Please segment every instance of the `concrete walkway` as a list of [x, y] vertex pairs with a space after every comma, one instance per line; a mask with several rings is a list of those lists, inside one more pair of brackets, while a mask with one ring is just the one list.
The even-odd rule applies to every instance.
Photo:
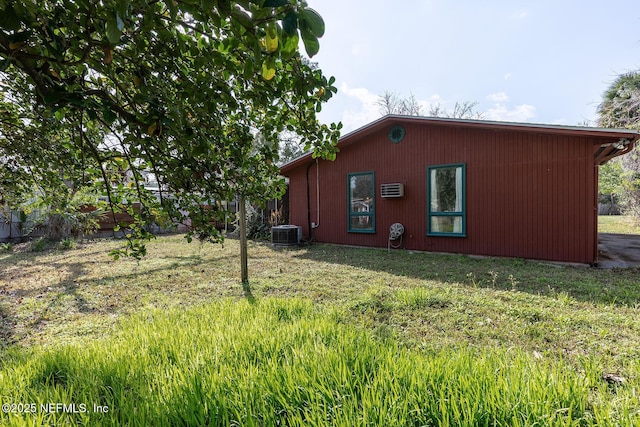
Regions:
[[598, 268], [636, 268], [640, 267], [640, 235], [617, 234], [609, 233], [598, 233]]

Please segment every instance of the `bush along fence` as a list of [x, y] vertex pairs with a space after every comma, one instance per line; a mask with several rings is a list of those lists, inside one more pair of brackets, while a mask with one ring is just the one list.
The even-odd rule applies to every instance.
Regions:
[[[135, 219], [125, 211], [112, 213], [107, 212], [90, 205], [84, 205], [74, 212], [54, 213], [41, 209], [36, 209], [29, 211], [4, 209], [0, 207], [0, 243], [17, 243], [36, 238], [44, 237], [56, 240], [68, 238], [78, 239], [88, 234], [98, 237], [119, 237], [124, 231], [115, 232], [116, 225], [131, 224]], [[253, 205], [247, 206], [248, 237], [252, 239], [269, 239], [271, 226], [286, 224], [288, 220], [288, 204], [286, 198], [283, 200], [271, 199], [263, 206]], [[216, 226], [220, 231], [224, 230], [228, 235], [233, 236], [237, 228], [237, 204], [234, 200], [228, 206], [230, 213], [226, 221], [217, 221]], [[159, 226], [152, 226], [149, 231], [153, 234], [164, 234], [170, 232], [183, 232], [187, 230], [189, 225], [185, 224], [174, 228], [166, 229]], [[139, 204], [134, 203], [134, 210], [140, 208]]]
[[[90, 206], [82, 206], [79, 210], [71, 212], [52, 212], [46, 209], [35, 209], [30, 211], [18, 210], [0, 209], [0, 243], [18, 243], [36, 238], [44, 237], [54, 240], [69, 238], [78, 239], [87, 234], [98, 233], [98, 236], [112, 236], [115, 223], [112, 216], [106, 215], [103, 211]], [[133, 217], [116, 214], [116, 220], [124, 223], [133, 222]]]

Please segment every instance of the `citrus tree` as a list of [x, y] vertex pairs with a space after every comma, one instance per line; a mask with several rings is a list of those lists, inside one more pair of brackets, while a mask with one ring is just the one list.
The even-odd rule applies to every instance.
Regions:
[[[301, 44], [309, 58], [316, 54], [325, 29], [322, 17], [302, 0], [28, 0], [21, 2], [0, 0], [0, 116], [7, 119], [0, 122], [0, 156], [13, 170], [2, 175], [3, 194], [10, 194], [36, 183], [43, 193], [57, 193], [61, 187], [98, 185], [114, 212], [127, 208], [136, 220], [127, 235], [129, 244], [113, 254], [143, 256], [147, 225], [154, 222], [189, 225], [189, 236], [216, 242], [222, 238], [212, 224], [225, 216], [222, 201], [232, 200], [236, 194], [250, 201], [272, 197], [283, 191], [284, 183], [278, 176], [278, 144], [256, 143], [256, 139], [274, 142], [283, 130], [297, 133], [304, 149], [314, 148], [315, 155], [333, 159], [341, 125], [321, 125], [315, 115], [336, 90], [333, 78], [327, 79], [318, 68], [311, 67], [298, 48]], [[159, 195], [145, 187], [145, 178], [151, 175], [158, 183]], [[140, 209], [133, 209], [133, 202], [140, 203]]]

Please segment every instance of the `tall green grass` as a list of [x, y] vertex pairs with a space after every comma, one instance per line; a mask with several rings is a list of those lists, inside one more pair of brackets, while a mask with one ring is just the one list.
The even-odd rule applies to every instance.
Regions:
[[[311, 302], [295, 299], [260, 299], [254, 303], [229, 300], [183, 310], [144, 312], [126, 321], [111, 338], [80, 345], [14, 350], [0, 358], [0, 395], [3, 403], [36, 403], [38, 410], [35, 414], [0, 414], [0, 425], [17, 425], [240, 426], [559, 426], [631, 426], [640, 424], [640, 398], [624, 386], [613, 388], [600, 379], [600, 368], [594, 359], [585, 359], [581, 369], [557, 359], [536, 358], [517, 350], [502, 349], [442, 351], [426, 353], [400, 347], [392, 338], [376, 338], [372, 333], [347, 324], [339, 311], [314, 306]], [[85, 404], [85, 413], [47, 413], [39, 409], [42, 403]], [[406, 304], [431, 304], [426, 295], [404, 295]], [[94, 404], [108, 409], [108, 413], [93, 413]]]

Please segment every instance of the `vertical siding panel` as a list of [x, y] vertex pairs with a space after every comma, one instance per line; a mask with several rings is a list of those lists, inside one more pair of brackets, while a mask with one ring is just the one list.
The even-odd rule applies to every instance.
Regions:
[[567, 201], [565, 191], [566, 184], [563, 180], [564, 174], [564, 159], [563, 154], [565, 145], [564, 144], [564, 138], [559, 135], [556, 139], [556, 147], [557, 153], [555, 175], [556, 185], [554, 193], [556, 195], [555, 204], [556, 215], [555, 216], [556, 220], [554, 221], [555, 227], [554, 238], [555, 236], [555, 253], [554, 257], [558, 259], [565, 259], [564, 255], [566, 243], [566, 235], [564, 207], [565, 207]]
[[576, 171], [574, 183], [576, 191], [577, 203], [574, 208], [573, 215], [575, 219], [574, 232], [576, 238], [576, 242], [574, 248], [575, 254], [586, 261], [589, 248], [585, 231], [587, 226], [585, 219], [588, 214], [588, 207], [584, 204], [585, 194], [587, 190], [585, 179], [587, 179], [585, 172], [585, 149], [589, 146], [588, 141], [581, 141], [580, 147], [577, 149], [578, 153], [578, 161], [576, 165]]
[[[598, 250], [597, 227], [597, 196], [598, 174], [598, 170], [592, 159], [589, 168], [587, 168], [588, 172], [588, 181], [594, 183], [593, 188], [595, 189], [588, 199], [590, 199], [589, 204], [591, 205], [590, 214], [590, 219], [588, 229], [589, 229], [588, 236], [590, 242], [591, 254], [594, 262], [597, 261]], [[593, 152], [590, 153], [590, 158], [593, 159]]]
[[577, 194], [575, 193], [574, 178], [577, 172], [575, 163], [578, 155], [577, 150], [579, 147], [576, 145], [570, 145], [568, 140], [565, 136], [563, 143], [565, 147], [565, 151], [566, 155], [563, 161], [565, 165], [563, 169], [565, 186], [564, 190], [568, 199], [568, 204], [565, 200], [564, 209], [564, 222], [566, 226], [565, 237], [566, 235], [564, 258], [569, 259], [575, 252], [576, 233], [574, 231], [574, 226], [575, 222], [571, 220], [573, 216], [571, 212], [577, 205]]
[[582, 257], [584, 252], [585, 245], [584, 234], [581, 230], [584, 230], [582, 222], [585, 212], [582, 201], [584, 196], [583, 192], [582, 183], [584, 166], [583, 157], [584, 146], [589, 145], [581, 141], [580, 145], [575, 148], [577, 159], [574, 165], [573, 181], [572, 186], [575, 190], [575, 198], [576, 202], [572, 210], [574, 242], [573, 250], [573, 254]]
[[[505, 199], [510, 200], [507, 218], [508, 222], [508, 234], [512, 236], [522, 234], [524, 230], [517, 230], [516, 223], [523, 218], [528, 221], [527, 214], [523, 210], [524, 197], [521, 188], [521, 183], [524, 177], [523, 171], [517, 169], [519, 155], [521, 151], [520, 145], [521, 141], [514, 137], [516, 135], [510, 134], [507, 163], [508, 179], [511, 184], [511, 188], [505, 191]], [[517, 243], [512, 239], [510, 239], [509, 252], [504, 255], [511, 256], [519, 256], [517, 254], [519, 249]], [[507, 194], [511, 192], [511, 197]]]
[[556, 188], [556, 184], [554, 180], [555, 158], [555, 136], [549, 142], [547, 146], [547, 171], [544, 189], [545, 195], [544, 216], [545, 220], [544, 229], [545, 237], [544, 248], [544, 252], [555, 257], [554, 248], [554, 231], [552, 228], [553, 224], [551, 218], [553, 215], [553, 210], [555, 206], [554, 201], [555, 194], [549, 189]]
[[524, 178], [521, 185], [521, 191], [523, 195], [523, 211], [526, 216], [526, 220], [531, 226], [531, 227], [524, 229], [523, 238], [527, 254], [533, 254], [532, 249], [531, 240], [533, 235], [532, 228], [535, 227], [535, 215], [533, 214], [532, 203], [532, 195], [531, 188], [533, 183], [532, 176], [532, 164], [535, 160], [531, 155], [535, 147], [531, 145], [531, 140], [529, 135], [528, 135], [520, 141], [522, 145], [520, 148], [521, 154], [520, 158], [521, 172]]
[[503, 181], [503, 171], [504, 159], [506, 147], [505, 147], [503, 135], [499, 135], [493, 134], [496, 138], [497, 148], [494, 159], [495, 163], [490, 164], [493, 176], [491, 190], [492, 206], [490, 211], [488, 211], [484, 222], [491, 231], [492, 235], [491, 239], [485, 243], [491, 248], [494, 240], [505, 241], [504, 218], [504, 208], [503, 204], [504, 196], [503, 192], [499, 183]]
[[538, 220], [537, 235], [537, 253], [541, 256], [544, 254], [546, 237], [546, 220], [545, 216], [546, 202], [545, 203], [546, 195], [546, 181], [548, 173], [547, 169], [546, 158], [547, 158], [546, 145], [543, 141], [536, 139], [535, 143], [536, 143], [538, 159], [537, 160], [537, 178], [536, 211]]
[[536, 229], [537, 230], [536, 237], [536, 249], [537, 257], [541, 257], [544, 252], [544, 239], [543, 234], [544, 230], [543, 205], [544, 188], [545, 164], [543, 160], [545, 156], [544, 148], [540, 141], [535, 140], [536, 152], [536, 191], [535, 195]]
[[[318, 218], [322, 219], [321, 218], [318, 205], [318, 200], [317, 195], [321, 194], [323, 190], [319, 188], [318, 181], [319, 181], [318, 176], [321, 168], [319, 164], [314, 161], [309, 170], [309, 207], [310, 209], [309, 216], [306, 220], [308, 225], [309, 217], [311, 222], [318, 222]], [[316, 231], [321, 231], [317, 228], [312, 230], [310, 234], [315, 235]]]
[[527, 188], [528, 210], [530, 219], [530, 223], [532, 228], [529, 233], [528, 239], [529, 253], [533, 256], [539, 252], [538, 245], [538, 237], [540, 228], [539, 224], [538, 205], [537, 199], [538, 195], [538, 188], [537, 181], [539, 174], [539, 164], [538, 160], [539, 156], [538, 152], [539, 148], [537, 141], [529, 135], [526, 140], [528, 148], [529, 162], [527, 171], [529, 178]]
[[491, 169], [488, 165], [487, 157], [487, 153], [491, 152], [495, 152], [495, 138], [489, 137], [486, 142], [486, 150], [477, 150], [476, 143], [472, 140], [470, 147], [471, 152], [476, 153], [477, 162], [473, 163], [469, 162], [467, 173], [467, 200], [469, 208], [467, 211], [467, 232], [473, 243], [471, 250], [475, 253], [486, 253], [486, 244], [489, 239], [491, 231], [489, 226], [481, 226], [488, 223], [483, 219], [491, 212], [491, 208], [494, 197], [493, 190]]
[[290, 207], [290, 223], [293, 224], [303, 226], [303, 235], [308, 237], [308, 231], [307, 222], [305, 218], [306, 210], [306, 190], [303, 190], [305, 183], [302, 167], [291, 174], [290, 179], [289, 191]]
[[564, 184], [562, 181], [562, 162], [561, 162], [562, 146], [561, 137], [557, 136], [553, 139], [555, 140], [554, 149], [555, 153], [554, 162], [554, 187], [555, 191], [549, 190], [553, 193], [554, 197], [553, 207], [554, 211], [551, 221], [553, 232], [553, 250], [552, 254], [555, 259], [562, 259], [562, 255], [564, 242], [564, 236], [562, 212], [563, 206], [563, 191]]
[[576, 144], [569, 145], [568, 139], [565, 143], [567, 146], [567, 156], [564, 161], [569, 164], [565, 173], [566, 187], [566, 191], [569, 196], [569, 202], [566, 206], [566, 216], [565, 221], [567, 225], [567, 248], [565, 256], [567, 260], [578, 253], [576, 245], [579, 241], [579, 237], [575, 227], [577, 220], [577, 210], [579, 206], [579, 196], [576, 191], [577, 187], [576, 178], [579, 172], [577, 163], [580, 155], [579, 151], [580, 146]]
[[[581, 230], [584, 234], [584, 238], [585, 244], [583, 248], [586, 258], [589, 262], [595, 261], [591, 259], [591, 250], [590, 241], [592, 241], [592, 234], [596, 232], [596, 230], [592, 230], [589, 220], [593, 214], [590, 210], [589, 195], [590, 190], [589, 171], [593, 164], [593, 153], [591, 149], [591, 144], [585, 143], [585, 146], [583, 150], [583, 169], [582, 173], [583, 179], [583, 186], [581, 190], [583, 201], [582, 209], [584, 209], [583, 218], [584, 223], [582, 225]], [[592, 190], [597, 192], [597, 187]]]
[[574, 189], [574, 203], [571, 209], [572, 237], [573, 244], [571, 256], [583, 257], [586, 242], [584, 238], [582, 219], [585, 214], [585, 210], [582, 202], [584, 195], [582, 187], [582, 177], [584, 168], [583, 157], [584, 146], [589, 145], [581, 141], [580, 144], [574, 147], [576, 158], [574, 162], [572, 177], [573, 177], [572, 183], [570, 188]]
[[578, 220], [578, 214], [577, 210], [580, 205], [579, 195], [576, 191], [578, 187], [577, 184], [576, 179], [579, 174], [578, 161], [580, 154], [580, 147], [578, 144], [569, 146], [570, 150], [570, 156], [567, 160], [571, 166], [568, 169], [566, 177], [568, 182], [567, 191], [570, 195], [570, 199], [571, 201], [567, 208], [567, 219], [566, 219], [569, 232], [568, 239], [567, 256], [568, 258], [579, 252], [575, 244], [580, 242], [579, 235], [575, 227]]
[[566, 237], [565, 248], [565, 259], [569, 259], [572, 255], [576, 253], [575, 249], [575, 245], [577, 238], [577, 233], [575, 233], [575, 218], [571, 211], [577, 208], [578, 199], [575, 190], [575, 177], [577, 173], [576, 166], [576, 160], [580, 154], [576, 151], [580, 148], [575, 144], [569, 145], [569, 140], [565, 137], [563, 142], [565, 146], [566, 157], [564, 157], [564, 161], [565, 165], [564, 170], [565, 191], [569, 200], [565, 204], [565, 216], [564, 221], [566, 225], [566, 229], [565, 233]]
[[577, 230], [581, 235], [579, 250], [585, 262], [591, 262], [589, 254], [591, 250], [590, 248], [588, 236], [590, 227], [589, 228], [588, 219], [590, 216], [588, 198], [589, 188], [587, 184], [588, 182], [588, 170], [589, 166], [592, 162], [592, 157], [589, 155], [590, 147], [589, 141], [584, 141], [581, 151], [580, 170], [580, 176], [578, 189], [580, 196], [580, 212], [578, 212], [580, 221], [577, 225]]
[[578, 213], [580, 198], [577, 192], [578, 184], [576, 180], [579, 174], [578, 162], [580, 157], [580, 145], [576, 144], [567, 145], [570, 151], [566, 160], [570, 165], [566, 173], [566, 177], [568, 184], [566, 190], [570, 196], [570, 202], [567, 206], [567, 218], [566, 220], [569, 233], [568, 234], [567, 259], [579, 253], [576, 244], [580, 242], [579, 234], [576, 229], [576, 224], [578, 221]]
[[555, 136], [549, 142], [548, 146], [547, 161], [547, 171], [544, 188], [545, 196], [546, 194], [544, 207], [543, 205], [545, 222], [544, 227], [545, 239], [543, 252], [555, 257], [554, 249], [554, 231], [552, 228], [553, 224], [550, 218], [553, 216], [554, 202], [554, 196], [553, 191], [548, 191], [553, 188], [556, 188], [554, 179], [555, 159]]
[[538, 257], [541, 252], [540, 247], [540, 239], [541, 221], [539, 213], [540, 203], [539, 204], [540, 188], [539, 179], [542, 177], [540, 160], [541, 156], [539, 142], [530, 136], [528, 138], [528, 144], [531, 148], [531, 158], [530, 173], [531, 177], [529, 190], [530, 210], [532, 218], [532, 227], [530, 240], [531, 248], [531, 252], [534, 257]]

